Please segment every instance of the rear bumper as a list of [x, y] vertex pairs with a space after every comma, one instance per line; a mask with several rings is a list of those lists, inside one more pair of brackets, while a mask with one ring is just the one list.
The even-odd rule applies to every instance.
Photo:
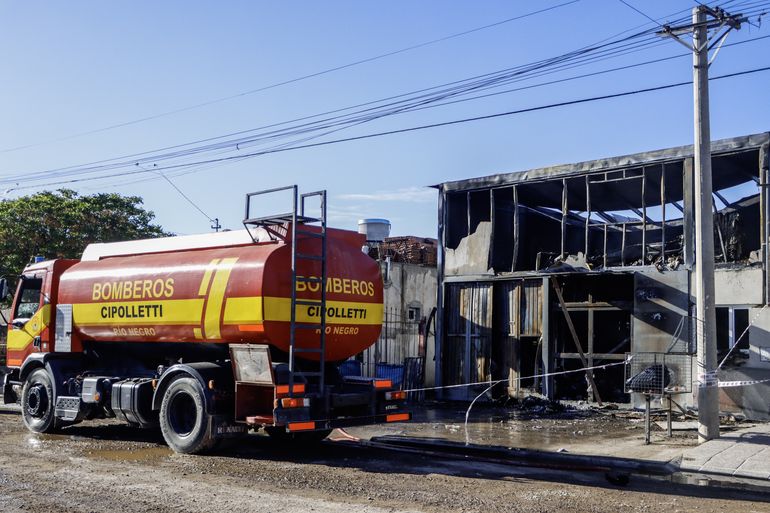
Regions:
[[384, 423], [403, 422], [411, 420], [412, 416], [411, 412], [401, 411], [359, 418], [323, 420], [316, 420], [289, 422], [285, 425], [290, 432], [327, 430], [337, 428], [342, 428]]

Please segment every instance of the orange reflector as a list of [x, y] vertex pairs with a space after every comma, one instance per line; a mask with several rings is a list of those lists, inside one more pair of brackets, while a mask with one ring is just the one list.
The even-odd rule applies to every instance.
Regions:
[[386, 422], [393, 422], [406, 421], [410, 420], [410, 414], [408, 413], [400, 413], [396, 414], [386, 415]]
[[214, 390], [215, 388], [215, 381], [213, 380], [209, 380], [208, 383], [208, 389], [210, 390]]
[[[280, 396], [289, 394], [289, 385], [277, 385], [275, 391], [276, 389], [276, 395]], [[305, 393], [305, 384], [295, 384], [293, 387], [293, 394], [301, 394]]]
[[280, 405], [284, 408], [292, 408], [309, 407], [311, 401], [307, 398], [284, 398], [280, 400]]
[[374, 383], [375, 388], [392, 388], [392, 381], [388, 379], [384, 379], [386, 380], [375, 380]]
[[238, 327], [240, 332], [264, 332], [264, 326], [262, 325], [239, 325]]
[[157, 379], [153, 379], [151, 383], [153, 389], [156, 389], [157, 387], [158, 381]]
[[304, 422], [288, 423], [288, 431], [292, 432], [296, 431], [311, 430], [315, 429], [315, 422], [312, 421], [308, 422]]

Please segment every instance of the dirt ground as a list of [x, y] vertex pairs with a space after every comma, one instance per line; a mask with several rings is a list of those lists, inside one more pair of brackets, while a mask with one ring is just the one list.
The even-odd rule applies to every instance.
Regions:
[[439, 511], [496, 512], [650, 512], [770, 512], [770, 497], [635, 478], [628, 487], [615, 487], [599, 475], [538, 470], [448, 460], [434, 461], [424, 457], [352, 448], [329, 441], [312, 448], [283, 448], [261, 436], [252, 436], [231, 448], [206, 456], [179, 456], [168, 450], [157, 432], [135, 430], [107, 420], [70, 427], [58, 435], [35, 435], [26, 431], [17, 412], [0, 408], [0, 512], [161, 512], [226, 511], [230, 513], [255, 511], [288, 512], [354, 511], [361, 512]]

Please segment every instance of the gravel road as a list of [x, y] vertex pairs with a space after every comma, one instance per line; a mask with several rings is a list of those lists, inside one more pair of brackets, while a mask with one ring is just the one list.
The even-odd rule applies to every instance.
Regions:
[[0, 408], [0, 512], [196, 512], [309, 512], [354, 511], [367, 513], [413, 511], [436, 512], [656, 512], [770, 512], [770, 497], [635, 479], [623, 489], [607, 483], [602, 476], [574, 474], [453, 461], [433, 461], [423, 457], [366, 450], [361, 451], [330, 442], [309, 448], [282, 449], [263, 436], [252, 436], [234, 447], [206, 456], [173, 455], [163, 444], [159, 433], [135, 430], [109, 421], [72, 426], [58, 435], [34, 435], [24, 430], [18, 413]]

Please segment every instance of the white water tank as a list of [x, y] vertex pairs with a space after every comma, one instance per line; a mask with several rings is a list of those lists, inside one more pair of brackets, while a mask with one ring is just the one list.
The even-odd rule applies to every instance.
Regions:
[[391, 225], [388, 219], [374, 218], [367, 219], [362, 219], [358, 221], [358, 233], [365, 234], [367, 242], [383, 242], [390, 234], [390, 229]]

